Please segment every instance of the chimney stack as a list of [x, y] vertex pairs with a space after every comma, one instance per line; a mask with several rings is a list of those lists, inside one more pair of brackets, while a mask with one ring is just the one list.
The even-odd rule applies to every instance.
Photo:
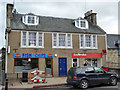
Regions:
[[7, 28], [10, 28], [10, 23], [12, 22], [10, 22], [13, 16], [12, 10], [13, 10], [14, 5], [12, 4], [7, 4], [6, 10], [7, 20]]
[[85, 17], [84, 18], [88, 20], [90, 22], [94, 24], [97, 24], [96, 14], [98, 13], [92, 13], [92, 10], [89, 11], [85, 13]]

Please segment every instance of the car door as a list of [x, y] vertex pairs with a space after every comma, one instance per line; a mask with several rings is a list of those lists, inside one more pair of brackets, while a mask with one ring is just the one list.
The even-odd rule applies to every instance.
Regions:
[[89, 84], [98, 84], [97, 80], [98, 78], [97, 79], [97, 74], [95, 72], [93, 67], [87, 67], [85, 71], [86, 76], [88, 79], [89, 80]]
[[97, 75], [97, 79], [99, 84], [103, 83], [107, 83], [109, 78], [108, 79], [108, 74], [102, 69], [98, 67], [94, 67], [95, 71], [95, 72]]

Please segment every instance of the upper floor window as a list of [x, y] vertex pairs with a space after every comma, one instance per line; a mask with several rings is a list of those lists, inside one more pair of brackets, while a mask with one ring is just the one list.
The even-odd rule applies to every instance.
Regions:
[[21, 36], [22, 34], [21, 39], [21, 47], [39, 47], [43, 48], [43, 44], [44, 46], [43, 42], [44, 44], [43, 39], [43, 35], [45, 34], [38, 32], [21, 32]]
[[29, 25], [38, 25], [39, 19], [39, 17], [32, 15], [26, 15], [22, 17], [22, 20], [24, 24]]
[[91, 35], [86, 35], [85, 38], [85, 47], [91, 47]]
[[97, 36], [95, 35], [86, 35], [82, 34], [84, 35], [80, 35], [80, 48], [84, 48], [97, 49]]
[[88, 29], [88, 21], [87, 20], [78, 18], [78, 19], [75, 20], [75, 25], [77, 28], [84, 29]]
[[95, 49], [97, 45], [96, 40], [97, 42], [96, 37], [97, 36], [93, 36], [93, 46]]
[[52, 44], [53, 48], [72, 48], [72, 35], [70, 34], [61, 34], [53, 33], [52, 38]]

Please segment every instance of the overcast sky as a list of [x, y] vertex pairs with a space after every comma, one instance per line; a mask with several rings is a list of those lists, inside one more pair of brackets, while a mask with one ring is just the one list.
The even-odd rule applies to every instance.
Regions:
[[6, 3], [13, 3], [13, 1], [14, 1], [15, 9], [16, 9], [18, 13], [24, 13], [22, 14], [29, 13], [33, 13], [37, 15], [46, 16], [58, 17], [65, 18], [70, 18], [75, 19], [79, 17], [84, 17], [84, 14], [86, 11], [93, 10], [93, 12], [97, 13], [97, 24], [109, 34], [118, 34], [118, 0], [84, 0], [68, 0], [70, 1], [64, 0], [43, 0], [45, 1], [38, 0], [4, 0], [4, 2], [0, 1], [0, 48], [4, 46], [5, 46], [5, 39], [4, 41], [5, 34], [6, 18], [5, 20], [6, 14]]

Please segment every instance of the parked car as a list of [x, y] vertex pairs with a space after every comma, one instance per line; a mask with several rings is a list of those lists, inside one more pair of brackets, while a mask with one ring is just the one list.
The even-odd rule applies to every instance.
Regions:
[[69, 71], [68, 70], [67, 82], [68, 84], [73, 86], [75, 87], [79, 87], [84, 89], [89, 87], [87, 86], [102, 84], [109, 84], [113, 86], [117, 85], [118, 79], [119, 78], [117, 74], [109, 72], [107, 72], [101, 68], [100, 67], [84, 66], [79, 67], [81, 66], [77, 67], [71, 67]]

